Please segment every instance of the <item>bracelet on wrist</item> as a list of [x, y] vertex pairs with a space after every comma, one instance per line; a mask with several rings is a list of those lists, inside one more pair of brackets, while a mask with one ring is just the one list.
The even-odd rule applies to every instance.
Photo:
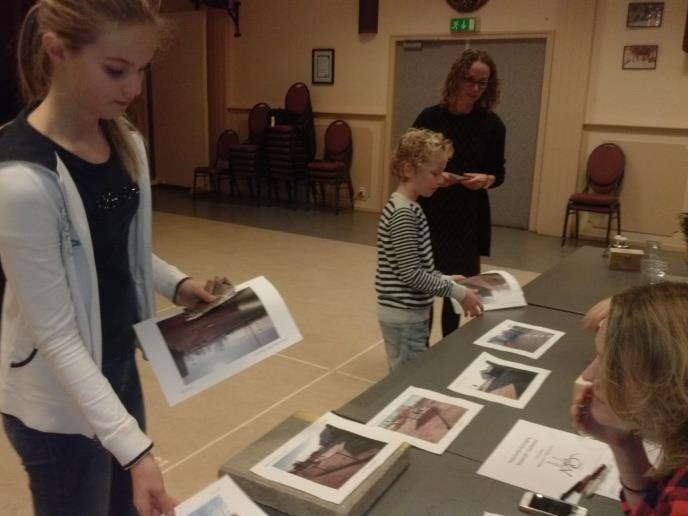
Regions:
[[637, 489], [627, 486], [624, 482], [620, 476], [619, 481], [620, 483], [623, 488], [624, 489], [632, 493], [639, 494], [646, 494], [652, 491], [653, 490], [653, 486], [652, 485], [641, 489]]

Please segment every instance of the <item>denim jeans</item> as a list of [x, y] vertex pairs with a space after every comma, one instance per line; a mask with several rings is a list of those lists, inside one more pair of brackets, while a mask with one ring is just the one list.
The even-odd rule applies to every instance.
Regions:
[[419, 322], [401, 323], [395, 323], [379, 321], [383, 336], [385, 345], [389, 368], [392, 371], [402, 364], [412, 360], [421, 353], [427, 350], [427, 342], [429, 335], [429, 320]]
[[[42, 432], [29, 428], [14, 416], [3, 414], [3, 424], [8, 438], [20, 457], [23, 465], [28, 474], [35, 516], [137, 516], [133, 503], [130, 473], [122, 468], [107, 450], [102, 447], [96, 439], [77, 434], [63, 434]], [[131, 357], [103, 365], [103, 372], [131, 415], [144, 427], [143, 397], [133, 352]]]

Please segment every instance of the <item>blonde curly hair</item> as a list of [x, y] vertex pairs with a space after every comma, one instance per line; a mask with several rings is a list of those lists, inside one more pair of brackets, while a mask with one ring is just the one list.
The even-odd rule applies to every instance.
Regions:
[[391, 170], [393, 175], [404, 181], [403, 170], [404, 164], [409, 163], [414, 170], [418, 170], [421, 166], [435, 163], [442, 160], [446, 161], [453, 155], [454, 151], [452, 142], [439, 133], [427, 129], [411, 128], [406, 131], [400, 138], [399, 142], [392, 156], [391, 163]]

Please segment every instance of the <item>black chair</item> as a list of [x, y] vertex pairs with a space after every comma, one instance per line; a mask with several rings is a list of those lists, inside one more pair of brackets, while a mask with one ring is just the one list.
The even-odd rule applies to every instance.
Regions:
[[237, 133], [231, 129], [227, 129], [220, 134], [216, 143], [215, 160], [211, 166], [203, 166], [195, 168], [194, 173], [192, 191], [192, 196], [195, 200], [199, 179], [203, 179], [205, 187], [212, 191], [215, 191], [218, 196], [220, 195], [220, 183], [223, 177], [229, 175], [229, 149], [231, 145], [237, 143], [239, 140]]
[[325, 147], [323, 159], [308, 163], [308, 177], [314, 203], [317, 207], [317, 189], [319, 185], [323, 206], [325, 205], [325, 185], [332, 184], [335, 188], [335, 213], [339, 213], [340, 188], [345, 185], [348, 189], [350, 206], [353, 210], [353, 187], [351, 179], [350, 170], [353, 152], [352, 136], [351, 129], [348, 123], [342, 120], [335, 120], [327, 128], [325, 134]]

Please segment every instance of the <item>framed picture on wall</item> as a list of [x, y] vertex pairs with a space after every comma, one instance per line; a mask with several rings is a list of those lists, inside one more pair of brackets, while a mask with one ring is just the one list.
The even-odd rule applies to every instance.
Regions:
[[334, 84], [334, 74], [335, 70], [334, 66], [335, 60], [335, 53], [334, 49], [317, 48], [312, 50], [312, 84]]
[[627, 27], [632, 28], [637, 28], [660, 27], [662, 23], [663, 12], [664, 8], [664, 2], [632, 2], [628, 4]]
[[658, 45], [628, 45], [624, 47], [623, 53], [622, 68], [624, 70], [655, 70], [657, 62]]

